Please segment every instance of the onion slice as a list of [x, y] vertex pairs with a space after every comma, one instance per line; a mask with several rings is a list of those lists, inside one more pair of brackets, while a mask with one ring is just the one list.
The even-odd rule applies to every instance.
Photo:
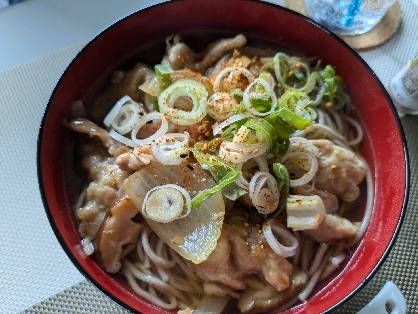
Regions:
[[[277, 221], [273, 219], [269, 219], [266, 223], [263, 224], [263, 232], [266, 240], [275, 253], [280, 256], [286, 257], [290, 257], [295, 255], [298, 245], [298, 241], [292, 233], [287, 230], [284, 226], [280, 225]], [[279, 242], [275, 235], [275, 233], [280, 236], [280, 238], [289, 243], [289, 245], [285, 245]]]

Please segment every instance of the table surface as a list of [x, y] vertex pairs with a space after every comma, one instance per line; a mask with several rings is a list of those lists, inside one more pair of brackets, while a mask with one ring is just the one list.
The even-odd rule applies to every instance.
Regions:
[[[94, 287], [81, 275], [63, 252], [50, 227], [42, 205], [37, 182], [36, 157], [37, 134], [45, 106], [57, 80], [71, 60], [84, 45], [104, 28], [126, 15], [156, 2], [151, 0], [91, 0], [87, 1], [81, 0], [27, 0], [0, 10], [0, 145], [2, 152], [0, 159], [1, 178], [0, 183], [1, 203], [0, 236], [0, 313], [125, 313]], [[418, 252], [417, 245], [418, 241], [414, 226], [418, 219], [415, 209], [418, 201], [417, 184], [413, 179], [417, 174], [417, 152], [418, 116], [406, 116], [402, 120], [410, 155], [411, 179], [409, 203], [406, 217], [398, 239], [388, 259], [376, 275], [362, 291], [340, 309], [336, 313], [352, 313], [360, 309], [383, 285], [388, 280], [392, 280], [400, 287], [408, 302], [409, 312], [418, 313], [416, 276]], [[388, 42], [377, 48], [360, 52], [360, 56], [367, 62], [386, 87], [390, 80], [418, 51], [418, 7], [415, 0], [400, 0], [402, 12], [402, 22], [398, 31]], [[282, 5], [284, 1], [269, 0]], [[397, 256], [403, 256], [403, 260], [397, 260]]]

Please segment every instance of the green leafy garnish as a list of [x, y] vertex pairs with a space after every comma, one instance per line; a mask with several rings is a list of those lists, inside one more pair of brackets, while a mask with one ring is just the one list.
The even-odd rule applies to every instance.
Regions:
[[[204, 153], [197, 149], [193, 148], [192, 147], [191, 151], [196, 159], [199, 163], [203, 169], [210, 171], [215, 180], [217, 184], [211, 188], [200, 192], [193, 198], [191, 203], [192, 207], [196, 208], [200, 207], [200, 204], [211, 197], [214, 194], [222, 190], [233, 182], [243, 174], [229, 163], [226, 162], [219, 157], [215, 155]], [[233, 191], [236, 193], [235, 197], [241, 193], [240, 191]], [[232, 197], [232, 194], [229, 195]]]
[[276, 217], [283, 209], [285, 209], [287, 201], [287, 198], [289, 194], [290, 184], [290, 176], [287, 168], [283, 165], [279, 163], [273, 163], [273, 171], [276, 177], [277, 182], [277, 186], [280, 197], [278, 205], [276, 210], [267, 216], [270, 218]]

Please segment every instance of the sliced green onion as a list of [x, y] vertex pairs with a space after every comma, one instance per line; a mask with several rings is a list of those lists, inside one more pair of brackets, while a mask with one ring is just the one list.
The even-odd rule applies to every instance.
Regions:
[[273, 171], [276, 177], [277, 186], [280, 196], [279, 202], [276, 210], [267, 217], [271, 218], [275, 217], [285, 209], [290, 188], [290, 176], [287, 168], [283, 165], [279, 163], [273, 163]]
[[[254, 79], [254, 75], [247, 69], [242, 67], [228, 67], [220, 71], [216, 77], [213, 85], [214, 91], [214, 92], [218, 92], [225, 91], [222, 88], [226, 81], [230, 85], [226, 87], [226, 91], [230, 91], [231, 90], [235, 88], [236, 84], [239, 80], [239, 78], [241, 75], [245, 76], [247, 80], [251, 83]], [[223, 81], [222, 85], [222, 81], [225, 76], [229, 76]]]
[[183, 188], [175, 184], [166, 184], [166, 185], [154, 187], [146, 193], [142, 207], [142, 212], [146, 217], [158, 222], [167, 223], [177, 219], [185, 218], [191, 211], [191, 199], [189, 193]]
[[159, 88], [159, 93], [161, 94], [166, 88], [172, 84], [171, 74], [174, 72], [169, 65], [158, 64], [153, 68], [155, 69], [156, 77], [158, 82]]
[[[273, 58], [273, 67], [275, 75], [280, 87], [286, 90], [289, 89], [294, 89], [299, 90], [306, 93], [310, 93], [315, 86], [315, 77], [311, 76], [309, 65], [296, 59], [297, 58], [290, 57], [284, 53], [277, 53]], [[306, 73], [306, 78], [307, 79], [303, 78], [303, 82], [304, 84], [300, 87], [291, 86], [286, 83], [289, 70], [293, 70], [296, 69], [296, 71], [301, 73], [300, 67], [304, 69]], [[301, 74], [296, 75], [297, 78], [301, 77]]]
[[[248, 111], [257, 116], [266, 116], [274, 112], [277, 103], [277, 99], [275, 94], [268, 81], [260, 77], [259, 77], [249, 84], [244, 92], [243, 97], [243, 103]], [[255, 89], [255, 91], [251, 90]]]
[[347, 97], [344, 86], [343, 82], [340, 76], [336, 75], [333, 66], [327, 65], [323, 70], [319, 72], [319, 76], [320, 75], [324, 82], [325, 91], [324, 96], [328, 98], [328, 100], [333, 108], [338, 109], [342, 108], [346, 103]]
[[[188, 79], [184, 79], [175, 82], [164, 90], [160, 95], [158, 99], [159, 110], [166, 116], [169, 121], [181, 125], [191, 125], [200, 121], [207, 115], [207, 101], [208, 93], [203, 85], [195, 81]], [[193, 103], [193, 108], [189, 111], [180, 110], [175, 108], [175, 101], [181, 97], [189, 97]]]
[[285, 121], [292, 125], [294, 125], [297, 129], [302, 130], [306, 128], [313, 120], [312, 111], [305, 109], [310, 103], [310, 98], [305, 93], [294, 89], [292, 90], [288, 90], [280, 97], [279, 102], [279, 106], [278, 113], [281, 118]]
[[[200, 207], [200, 204], [211, 197], [214, 194], [220, 191], [227, 186], [235, 181], [239, 177], [241, 176], [241, 172], [234, 167], [217, 156], [203, 153], [198, 150], [193, 148], [191, 150], [194, 156], [199, 163], [203, 169], [211, 171], [219, 171], [223, 176], [219, 178], [218, 174], [217, 184], [211, 188], [200, 192], [192, 199], [191, 203], [192, 207], [196, 208]], [[219, 167], [224, 168], [225, 171], [214, 170]]]
[[248, 119], [244, 125], [244, 127], [246, 127], [262, 134], [264, 138], [267, 142], [269, 151], [273, 151], [277, 138], [276, 132], [273, 126], [266, 120], [262, 118], [261, 118], [252, 117]]

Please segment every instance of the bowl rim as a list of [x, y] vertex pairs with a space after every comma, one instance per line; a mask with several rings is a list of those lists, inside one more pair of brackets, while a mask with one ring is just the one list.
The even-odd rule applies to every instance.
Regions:
[[[248, 2], [254, 2], [265, 6], [269, 6], [276, 10], [281, 10], [298, 17], [312, 24], [341, 44], [363, 65], [377, 84], [380, 90], [384, 95], [390, 107], [398, 129], [403, 149], [403, 153], [405, 169], [405, 189], [399, 218], [391, 238], [383, 254], [363, 281], [347, 295], [322, 313], [329, 313], [335, 310], [351, 299], [367, 285], [380, 268], [392, 249], [396, 241], [405, 218], [409, 198], [410, 180], [410, 167], [408, 147], [406, 139], [401, 122], [393, 102], [386, 89], [376, 74], [362, 57], [350, 46], [343, 40], [326, 27], [319, 24], [308, 16], [302, 14], [280, 5], [265, 1], [253, 0], [242, 0]], [[81, 274], [100, 291], [120, 307], [133, 313], [140, 313], [114, 295], [101, 285], [77, 260], [66, 243], [62, 234], [55, 222], [48, 203], [42, 175], [42, 149], [43, 133], [47, 116], [53, 99], [65, 75], [84, 51], [88, 49], [99, 37], [104, 36], [106, 32], [136, 15], [161, 6], [172, 5], [177, 2], [189, 1], [191, 0], [173, 0], [157, 3], [137, 10], [116, 20], [104, 28], [91, 38], [77, 53], [71, 60], [61, 74], [48, 100], [41, 122], [38, 135], [36, 157], [38, 184], [45, 211], [51, 227], [58, 241], [68, 257]]]

